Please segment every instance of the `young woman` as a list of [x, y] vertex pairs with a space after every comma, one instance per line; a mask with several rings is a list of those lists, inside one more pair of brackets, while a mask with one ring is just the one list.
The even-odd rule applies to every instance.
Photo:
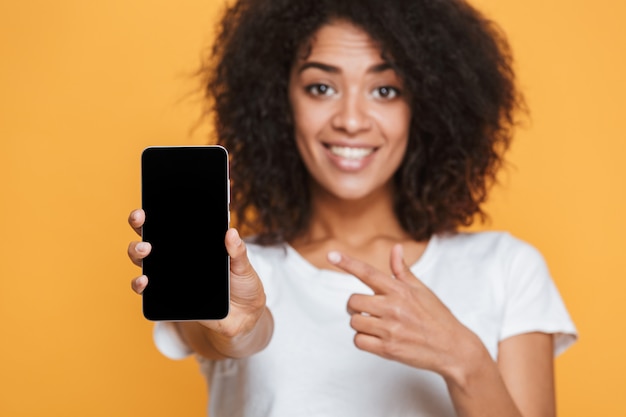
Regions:
[[[514, 116], [523, 101], [516, 91], [508, 46], [495, 26], [462, 0], [331, 0], [327, 1], [241, 0], [227, 11], [208, 67], [207, 94], [215, 114], [218, 142], [230, 150], [233, 202], [238, 227], [250, 237], [244, 242], [235, 228], [228, 231], [224, 240], [231, 258], [231, 310], [226, 320], [161, 324], [155, 327], [155, 341], [163, 353], [174, 358], [196, 353], [209, 383], [211, 416], [554, 416], [553, 356], [575, 340], [575, 330], [541, 256], [530, 246], [503, 232], [461, 233], [457, 229], [484, 215], [481, 208], [511, 139]], [[151, 252], [149, 242], [131, 242], [128, 253], [136, 265]], [[130, 213], [130, 225], [139, 232], [145, 217], [140, 209]], [[131, 282], [138, 294], [149, 284], [149, 277], [141, 276]]]

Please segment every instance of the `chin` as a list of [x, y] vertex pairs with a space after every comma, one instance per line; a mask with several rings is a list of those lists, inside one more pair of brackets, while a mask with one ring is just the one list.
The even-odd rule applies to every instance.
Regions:
[[385, 187], [378, 188], [374, 188], [370, 186], [361, 185], [361, 186], [356, 185], [352, 185], [348, 187], [336, 187], [325, 190], [339, 200], [352, 201], [357, 201], [366, 199], [375, 196], [380, 197], [382, 193], [386, 193], [387, 191]]

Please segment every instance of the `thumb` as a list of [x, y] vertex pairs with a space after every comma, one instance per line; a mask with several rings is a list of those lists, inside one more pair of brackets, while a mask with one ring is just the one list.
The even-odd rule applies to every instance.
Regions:
[[235, 228], [231, 228], [226, 232], [225, 243], [227, 251], [231, 259], [230, 264], [231, 273], [244, 277], [255, 273], [251, 265], [247, 256], [247, 249], [245, 244], [241, 238], [238, 232]]
[[404, 254], [403, 247], [401, 244], [397, 244], [392, 247], [390, 261], [391, 270], [395, 277], [399, 280], [410, 284], [414, 284], [417, 280], [404, 260]]

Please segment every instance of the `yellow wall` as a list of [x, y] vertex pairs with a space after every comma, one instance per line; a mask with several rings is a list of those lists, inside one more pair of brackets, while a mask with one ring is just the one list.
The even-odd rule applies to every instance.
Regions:
[[[193, 361], [173, 362], [160, 356], [151, 343], [151, 324], [141, 317], [140, 299], [131, 292], [128, 281], [139, 272], [126, 258], [126, 243], [134, 236], [125, 223], [129, 209], [139, 206], [139, 153], [147, 145], [203, 143], [207, 129], [189, 132], [198, 115], [198, 103], [186, 94], [196, 86], [188, 75], [197, 67], [199, 54], [212, 35], [211, 25], [223, 1], [110, 0], [97, 2], [28, 0], [0, 2], [0, 416], [138, 416], [203, 415], [206, 398], [203, 382]], [[626, 130], [623, 114], [626, 109], [626, 53], [623, 23], [626, 18], [626, 4], [621, 0], [526, 0], [522, 1], [476, 0], [508, 32], [518, 59], [519, 75], [532, 110], [532, 122], [519, 133], [511, 157], [513, 165], [488, 205], [494, 220], [488, 227], [509, 230], [536, 245], [544, 253], [582, 335], [578, 344], [557, 360], [558, 404], [562, 416], [626, 416], [625, 301]]]

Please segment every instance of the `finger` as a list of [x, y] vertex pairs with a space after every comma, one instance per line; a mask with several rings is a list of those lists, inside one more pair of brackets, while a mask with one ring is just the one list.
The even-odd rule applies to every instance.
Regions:
[[408, 280], [407, 277], [408, 275], [412, 281], [414, 279], [409, 268], [406, 264], [404, 260], [404, 256], [403, 247], [401, 244], [397, 244], [392, 247], [390, 259], [390, 265], [393, 275], [398, 279], [405, 282]]
[[230, 267], [232, 273], [243, 277], [254, 275], [254, 270], [251, 265], [247, 256], [247, 249], [237, 230], [232, 228], [227, 231], [225, 239], [226, 248], [231, 258]]
[[401, 244], [397, 244], [392, 247], [390, 259], [390, 264], [393, 275], [399, 280], [406, 283], [413, 285], [417, 285], [421, 284], [421, 280], [420, 282], [411, 271], [409, 267], [405, 262], [404, 257], [403, 247]]
[[352, 314], [350, 321], [350, 325], [356, 332], [373, 336], [383, 339], [389, 335], [389, 332], [383, 321], [379, 318], [363, 314]]
[[349, 314], [360, 314], [365, 313], [372, 316], [381, 317], [384, 315], [385, 307], [385, 300], [380, 296], [376, 296], [361, 294], [352, 294], [348, 300], [347, 307]]
[[145, 257], [149, 255], [151, 251], [151, 247], [150, 243], [146, 242], [138, 242], [134, 241], [129, 244], [127, 251], [129, 257], [134, 264], [138, 266], [142, 266], [142, 261]]
[[355, 276], [377, 293], [379, 294], [384, 293], [391, 289], [393, 281], [390, 277], [368, 264], [335, 251], [328, 252], [327, 258], [330, 263], [338, 267]]
[[148, 283], [148, 279], [146, 275], [141, 275], [131, 281], [131, 289], [138, 294], [142, 294], [146, 287]]
[[133, 229], [134, 229], [137, 234], [141, 236], [141, 229], [145, 221], [145, 212], [141, 209], [134, 209], [129, 215], [128, 222]]
[[368, 334], [362, 333], [357, 333], [354, 337], [354, 343], [356, 347], [364, 351], [377, 354], [382, 351], [383, 343], [382, 339]]

